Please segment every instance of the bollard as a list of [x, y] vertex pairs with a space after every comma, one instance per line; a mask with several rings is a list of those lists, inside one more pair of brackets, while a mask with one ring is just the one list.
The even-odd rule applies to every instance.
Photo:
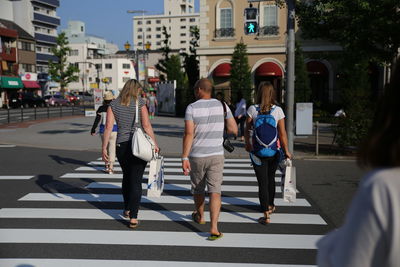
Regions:
[[319, 153], [319, 123], [320, 122], [316, 121], [315, 130], [316, 131], [315, 135], [316, 141], [315, 139], [316, 149], [315, 153], [318, 157]]
[[21, 104], [21, 122], [23, 122], [23, 113], [24, 115], [23, 111], [23, 107]]
[[10, 109], [11, 108], [7, 107], [7, 118], [9, 124], [10, 122]]
[[34, 104], [34, 120], [38, 119], [37, 118], [36, 104], [35, 106]]

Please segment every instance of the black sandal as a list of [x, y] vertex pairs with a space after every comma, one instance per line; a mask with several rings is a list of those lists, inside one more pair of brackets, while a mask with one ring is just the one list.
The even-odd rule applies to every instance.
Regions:
[[258, 220], [258, 224], [259, 223], [263, 225], [265, 225], [270, 224], [271, 220], [270, 222], [270, 217], [269, 214], [266, 218], [265, 216], [259, 218]]
[[195, 212], [192, 213], [192, 220], [197, 223], [200, 224], [206, 224], [206, 222], [204, 221], [200, 221], [200, 215], [199, 213], [195, 211]]

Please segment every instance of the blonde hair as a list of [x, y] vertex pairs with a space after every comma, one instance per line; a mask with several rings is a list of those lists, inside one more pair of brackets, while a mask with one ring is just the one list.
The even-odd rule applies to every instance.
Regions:
[[129, 79], [125, 84], [121, 92], [119, 97], [121, 98], [121, 105], [125, 106], [129, 106], [132, 98], [133, 98], [134, 101], [136, 101], [141, 92], [141, 88], [142, 88], [141, 84], [135, 79]]
[[260, 108], [260, 112], [263, 113], [267, 112], [271, 110], [272, 106], [276, 104], [275, 95], [275, 90], [273, 86], [270, 82], [266, 81], [265, 82], [261, 82], [258, 88], [256, 100], [256, 104], [259, 104]]

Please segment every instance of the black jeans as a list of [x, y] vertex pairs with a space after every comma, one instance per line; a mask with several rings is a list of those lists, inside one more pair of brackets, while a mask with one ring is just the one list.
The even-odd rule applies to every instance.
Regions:
[[244, 127], [246, 119], [246, 116], [242, 116], [240, 119], [237, 117], [235, 117], [236, 122], [239, 126], [240, 130], [240, 134], [238, 134], [238, 137], [243, 137], [244, 135]]
[[133, 156], [131, 146], [131, 141], [127, 141], [119, 144], [117, 144], [116, 152], [118, 160], [122, 169], [123, 174], [122, 187], [122, 191], [124, 203], [124, 210], [130, 210], [130, 218], [137, 218], [140, 203], [142, 194], [142, 180], [144, 172], [147, 162], [143, 160]]
[[259, 166], [253, 163], [253, 167], [255, 171], [258, 183], [259, 189], [258, 193], [259, 197], [260, 205], [263, 212], [268, 211], [268, 206], [274, 206], [274, 201], [276, 188], [275, 181], [275, 173], [277, 169], [279, 161], [279, 153], [277, 153], [271, 157], [261, 158], [261, 165]]

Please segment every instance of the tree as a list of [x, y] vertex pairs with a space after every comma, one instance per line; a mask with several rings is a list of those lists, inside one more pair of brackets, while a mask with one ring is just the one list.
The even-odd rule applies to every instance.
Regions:
[[295, 44], [295, 71], [296, 75], [295, 80], [295, 102], [309, 102], [311, 97], [311, 89], [310, 87], [308, 74], [301, 47], [297, 41]]
[[66, 38], [64, 31], [58, 35], [56, 41], [57, 45], [52, 48], [52, 53], [58, 58], [58, 62], [54, 62], [50, 59], [49, 66], [49, 74], [51, 75], [51, 79], [56, 82], [60, 83], [60, 90], [61, 94], [65, 94], [65, 89], [70, 82], [79, 81], [79, 76], [75, 74], [79, 72], [79, 68], [71, 64], [67, 63], [67, 56], [71, 49], [68, 46], [69, 42], [67, 36]]
[[167, 74], [167, 68], [168, 62], [170, 59], [170, 55], [171, 50], [169, 46], [169, 38], [171, 37], [170, 33], [169, 35], [165, 26], [163, 26], [162, 30], [163, 36], [164, 34], [163, 46], [160, 50], [162, 51], [163, 58], [159, 60], [157, 64], [155, 65], [156, 69], [160, 71], [161, 72], [160, 77], [161, 80], [165, 82], [166, 78], [164, 74]]
[[233, 98], [234, 102], [237, 94], [240, 91], [245, 99], [246, 99], [247, 103], [250, 103], [252, 85], [251, 78], [251, 74], [250, 67], [248, 63], [247, 47], [242, 41], [236, 44], [232, 57], [231, 62], [231, 70], [230, 72], [231, 76], [230, 85]]
[[316, 0], [312, 1], [300, 1], [297, 5], [297, 13], [303, 36], [308, 39], [314, 39], [319, 38], [328, 40], [341, 45], [346, 53], [351, 55], [359, 59], [368, 58], [372, 61], [379, 62], [392, 62], [398, 54], [398, 50], [400, 46], [400, 36], [399, 32], [400, 26], [400, 2], [397, 0], [387, 0], [383, 1], [369, 0], [346, 1], [340, 0]]
[[197, 54], [197, 47], [199, 47], [198, 40], [199, 42], [200, 35], [199, 30], [197, 26], [196, 26], [192, 28], [191, 27], [190, 32], [193, 37], [190, 42], [190, 49], [189, 47], [190, 54], [185, 53], [185, 52], [181, 54], [184, 58], [184, 68], [188, 77], [189, 87], [189, 89], [193, 88], [194, 85], [199, 78], [199, 62]]

